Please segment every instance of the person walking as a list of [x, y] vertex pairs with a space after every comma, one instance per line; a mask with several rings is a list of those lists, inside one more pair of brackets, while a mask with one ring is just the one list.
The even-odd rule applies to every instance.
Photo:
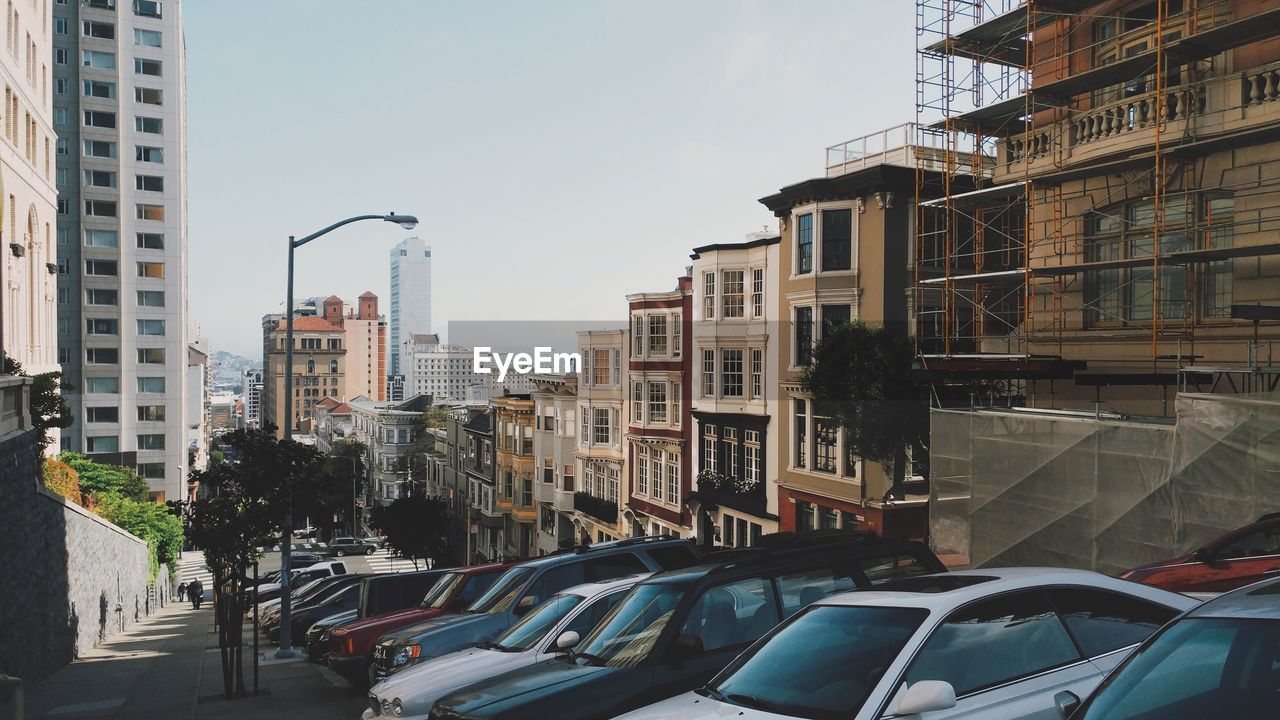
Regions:
[[202, 602], [204, 590], [201, 580], [195, 579], [189, 584], [187, 591], [192, 603], [193, 609], [199, 609]]
[[187, 584], [183, 582], [178, 585], [177, 591], [177, 598], [180, 602], [185, 600], [185, 595], [187, 588]]

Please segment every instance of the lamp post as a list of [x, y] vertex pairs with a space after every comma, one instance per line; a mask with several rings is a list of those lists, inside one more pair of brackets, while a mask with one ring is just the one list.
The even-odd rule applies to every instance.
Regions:
[[[300, 239], [288, 236], [288, 262], [286, 313], [286, 351], [284, 375], [284, 441], [292, 440], [293, 430], [293, 377], [294, 321], [293, 317], [294, 295], [294, 257], [296, 249], [344, 225], [363, 220], [379, 220], [396, 223], [407, 230], [415, 228], [418, 222], [416, 216], [391, 213], [384, 215], [361, 215], [345, 219]], [[279, 646], [274, 657], [282, 659], [293, 657], [290, 618], [291, 603], [290, 590], [290, 558], [292, 539], [292, 521], [291, 508], [287, 508], [282, 531], [281, 560], [281, 582], [280, 629]]]
[[352, 487], [352, 494], [350, 524], [352, 537], [358, 537], [358, 530], [356, 516], [356, 511], [358, 500], [358, 476], [356, 472], [356, 458], [342, 455], [336, 455], [329, 458], [332, 460], [342, 460], [350, 463], [350, 471]]

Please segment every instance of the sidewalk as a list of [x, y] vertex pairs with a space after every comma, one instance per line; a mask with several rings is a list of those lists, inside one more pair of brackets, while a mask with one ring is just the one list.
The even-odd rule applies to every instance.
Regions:
[[[363, 697], [335, 675], [303, 660], [264, 661], [259, 671], [261, 693], [255, 697], [227, 701], [222, 697], [221, 666], [210, 604], [196, 612], [187, 604], [171, 605], [139, 623], [134, 628], [64, 668], [26, 692], [25, 713], [27, 720], [95, 720], [109, 718], [184, 720], [263, 719], [357, 720], [364, 706]], [[252, 684], [252, 645], [246, 647], [245, 685]]]

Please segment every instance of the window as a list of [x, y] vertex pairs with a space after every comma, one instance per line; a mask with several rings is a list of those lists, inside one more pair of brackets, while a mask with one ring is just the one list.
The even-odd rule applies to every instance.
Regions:
[[649, 381], [648, 386], [648, 423], [664, 423], [668, 421], [667, 408], [667, 383], [659, 381]]
[[158, 31], [134, 28], [134, 44], [138, 45], [158, 48], [162, 46], [162, 33]]
[[142, 133], [159, 134], [163, 134], [163, 122], [162, 118], [149, 117], [143, 116], [135, 116], [135, 130]]
[[645, 400], [644, 391], [644, 384], [642, 380], [638, 380], [632, 383], [632, 406], [631, 410], [633, 422], [642, 422], [644, 415], [644, 404]]
[[608, 408], [592, 408], [592, 444], [608, 445], [610, 441], [610, 412]]
[[704, 294], [703, 317], [704, 320], [714, 319], [715, 315], [716, 302], [715, 295], [716, 276], [714, 272], [706, 272], [704, 275]]
[[84, 118], [84, 123], [86, 126], [103, 128], [116, 128], [117, 125], [115, 113], [102, 111], [85, 110], [83, 114]]
[[85, 420], [89, 423], [119, 423], [119, 407], [86, 407], [85, 410], [86, 415]]
[[83, 92], [85, 97], [91, 98], [112, 99], [116, 99], [116, 84], [109, 82], [93, 80], [83, 80]]
[[66, 18], [54, 18], [54, 31], [56, 35], [67, 35], [68, 31], [68, 22]]
[[140, 434], [136, 437], [138, 441], [137, 446], [138, 450], [165, 450], [165, 435], [161, 433], [153, 434]]
[[751, 398], [756, 399], [763, 397], [763, 351], [760, 349], [750, 349], [751, 364], [750, 369]]
[[715, 352], [713, 349], [704, 349], [702, 352], [702, 394], [706, 397], [714, 397], [715, 393], [715, 363], [716, 365]]
[[165, 348], [137, 348], [137, 362], [140, 364], [163, 364], [165, 361]]
[[163, 205], [145, 204], [136, 204], [136, 218], [141, 220], [162, 221], [165, 219], [165, 209]]
[[703, 653], [731, 647], [743, 646], [757, 639], [780, 621], [778, 610], [770, 582], [763, 578], [749, 578], [709, 589], [697, 600], [679, 634], [701, 637]]
[[810, 364], [813, 347], [813, 307], [798, 307], [794, 309], [795, 314], [794, 341], [793, 355], [796, 366], [806, 366]]
[[83, 143], [84, 154], [93, 157], [114, 158], [117, 156], [116, 143], [108, 141], [85, 139]]
[[721, 397], [741, 397], [743, 393], [743, 349], [721, 349]]
[[822, 270], [827, 271], [851, 270], [851, 227], [852, 211], [848, 209], [822, 211]]
[[648, 351], [650, 355], [666, 355], [668, 350], [667, 323], [667, 315], [656, 314], [648, 316]]
[[[1160, 271], [1158, 300], [1154, 295], [1157, 283], [1151, 266], [1144, 264], [1133, 267], [1085, 272], [1085, 297], [1086, 319], [1090, 324], [1135, 325], [1140, 327], [1151, 321], [1156, 304], [1162, 319], [1186, 318], [1191, 308], [1186, 266], [1165, 264]], [[1089, 262], [1154, 257], [1157, 218], [1154, 200], [1141, 200], [1090, 213], [1085, 218], [1085, 259]], [[1164, 219], [1159, 234], [1160, 256], [1193, 249], [1198, 235], [1210, 243], [1211, 232], [1197, 232], [1197, 195], [1171, 195], [1163, 204]], [[1206, 208], [1201, 204], [1200, 215], [1206, 214]]]
[[723, 431], [723, 447], [726, 469], [725, 473], [728, 478], [739, 478], [738, 436], [738, 432], [737, 428], [731, 427], [725, 427]]
[[117, 187], [117, 177], [115, 172], [102, 170], [84, 170], [84, 185], [92, 187], [100, 187], [113, 188]]
[[139, 290], [137, 293], [137, 305], [143, 307], [165, 307], [165, 295], [164, 291], [147, 290]]
[[87, 67], [110, 70], [116, 69], [116, 57], [114, 53], [100, 51], [84, 50], [82, 54], [83, 65]]
[[136, 233], [136, 244], [138, 249], [164, 250], [164, 235], [160, 233]]
[[92, 288], [85, 289], [86, 297], [86, 305], [93, 305], [114, 306], [118, 305], [118, 291], [114, 289]]
[[162, 176], [144, 175], [135, 175], [135, 185], [137, 190], [144, 191], [163, 192], [164, 188], [164, 180]]
[[151, 60], [140, 58], [135, 58], [135, 74], [162, 77], [162, 65], [161, 61], [155, 60]]
[[137, 262], [137, 277], [144, 278], [163, 279], [165, 276], [164, 263], [152, 262]]
[[644, 353], [644, 316], [638, 315], [633, 317], [632, 330], [633, 347], [632, 352], [634, 357], [642, 357]]
[[713, 472], [718, 472], [719, 464], [719, 445], [716, 425], [704, 425], [703, 462], [703, 469]]
[[815, 413], [813, 419], [813, 426], [816, 443], [813, 469], [818, 472], [835, 473], [837, 466], [837, 450], [838, 428], [831, 418], [819, 416]]
[[667, 490], [666, 503], [673, 505], [679, 505], [681, 501], [680, 496], [680, 462], [679, 455], [670, 452], [666, 466]]
[[793, 412], [794, 436], [794, 442], [792, 459], [793, 467], [800, 468], [807, 467], [807, 405], [805, 399], [795, 399]]
[[117, 262], [112, 260], [101, 260], [89, 259], [85, 261], [85, 275], [108, 276], [118, 276], [118, 271]]
[[138, 335], [165, 336], [165, 321], [161, 319], [136, 319], [137, 329]]
[[[58, 138], [55, 147], [55, 151], [57, 155], [65, 155], [69, 154], [69, 145], [66, 138]], [[64, 125], [65, 123], [65, 117], [64, 119]]]
[[823, 326], [822, 329], [822, 338], [827, 337], [834, 329], [850, 322], [851, 318], [851, 307], [848, 305], [823, 305], [821, 309]]
[[764, 272], [763, 268], [755, 268], [751, 270], [752, 276], [751, 299], [752, 317], [755, 318], [763, 317], [764, 311]]
[[54, 48], [54, 60], [55, 64], [62, 65], [68, 64], [68, 51], [64, 48]]
[[744, 311], [744, 272], [740, 270], [725, 270], [722, 276], [723, 318], [734, 318], [743, 317]]
[[783, 617], [789, 617], [808, 605], [836, 593], [853, 590], [857, 587], [847, 572], [826, 568], [819, 568], [782, 575], [777, 578], [778, 592], [781, 598]]
[[116, 217], [118, 213], [117, 207], [117, 203], [113, 201], [97, 200], [85, 200], [85, 214], [90, 216], [111, 217]]
[[163, 94], [160, 89], [137, 87], [135, 89], [135, 101], [139, 103], [159, 106], [163, 104]]
[[1076, 642], [1087, 657], [1095, 657], [1140, 643], [1179, 613], [1175, 610], [1122, 595], [1092, 589], [1061, 588], [1050, 591], [1053, 603]]
[[86, 362], [89, 364], [119, 364], [119, 352], [118, 348], [86, 348]]
[[649, 487], [649, 448], [641, 445], [636, 445], [635, 449], [636, 457], [636, 467], [635, 471], [636, 491], [638, 494], [647, 496], [650, 492]]
[[796, 234], [797, 241], [796, 260], [796, 274], [803, 274], [811, 272], [813, 268], [813, 214], [806, 214], [797, 217]]
[[134, 13], [139, 16], [155, 18], [162, 18], [162, 9], [161, 3], [157, 0], [134, 0]]
[[94, 229], [84, 229], [84, 245], [91, 247], [108, 247], [113, 248], [118, 247], [118, 234], [116, 230]]
[[161, 376], [159, 377], [137, 377], [137, 387], [139, 393], [154, 393], [161, 394], [166, 391], [165, 384], [165, 378]]
[[[1221, 260], [1204, 264], [1201, 294], [1203, 299], [1201, 313], [1203, 318], [1230, 318], [1230, 305], [1233, 301], [1233, 260]], [[1202, 205], [1201, 234], [1203, 247], [1213, 249], [1234, 247], [1234, 197], [1210, 196], [1204, 199]]]
[[612, 374], [611, 351], [607, 348], [593, 348], [592, 353], [593, 385], [610, 385]]
[[163, 149], [158, 147], [146, 146], [135, 146], [135, 159], [140, 162], [144, 162], [160, 164], [164, 163]]
[[1007, 595], [981, 602], [953, 613], [934, 633], [920, 651], [906, 675], [909, 685], [925, 679], [951, 682], [957, 697], [1079, 660], [1079, 655], [1043, 591], [1033, 591]]
[[744, 455], [744, 473], [743, 477], [747, 486], [753, 488], [758, 487], [760, 480], [760, 435], [758, 431], [749, 430], [745, 432]]
[[84, 36], [102, 39], [115, 39], [116, 36], [114, 24], [87, 20], [83, 22], [83, 32]]
[[86, 392], [92, 394], [119, 394], [120, 390], [120, 385], [119, 378], [115, 377], [85, 377]]
[[164, 422], [166, 414], [164, 405], [139, 405], [137, 408], [137, 419], [141, 422]]
[[119, 447], [118, 436], [88, 436], [85, 438], [86, 446], [86, 452], [91, 454], [102, 453], [115, 453], [119, 451]]

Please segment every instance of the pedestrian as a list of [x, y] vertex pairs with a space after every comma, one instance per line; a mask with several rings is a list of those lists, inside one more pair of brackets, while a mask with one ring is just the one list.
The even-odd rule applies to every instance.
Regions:
[[187, 588], [187, 584], [183, 582], [178, 585], [177, 591], [177, 597], [180, 602], [185, 600], [185, 595]]
[[195, 579], [189, 584], [187, 591], [192, 603], [193, 609], [199, 610], [203, 597], [204, 590], [202, 583], [199, 579]]

